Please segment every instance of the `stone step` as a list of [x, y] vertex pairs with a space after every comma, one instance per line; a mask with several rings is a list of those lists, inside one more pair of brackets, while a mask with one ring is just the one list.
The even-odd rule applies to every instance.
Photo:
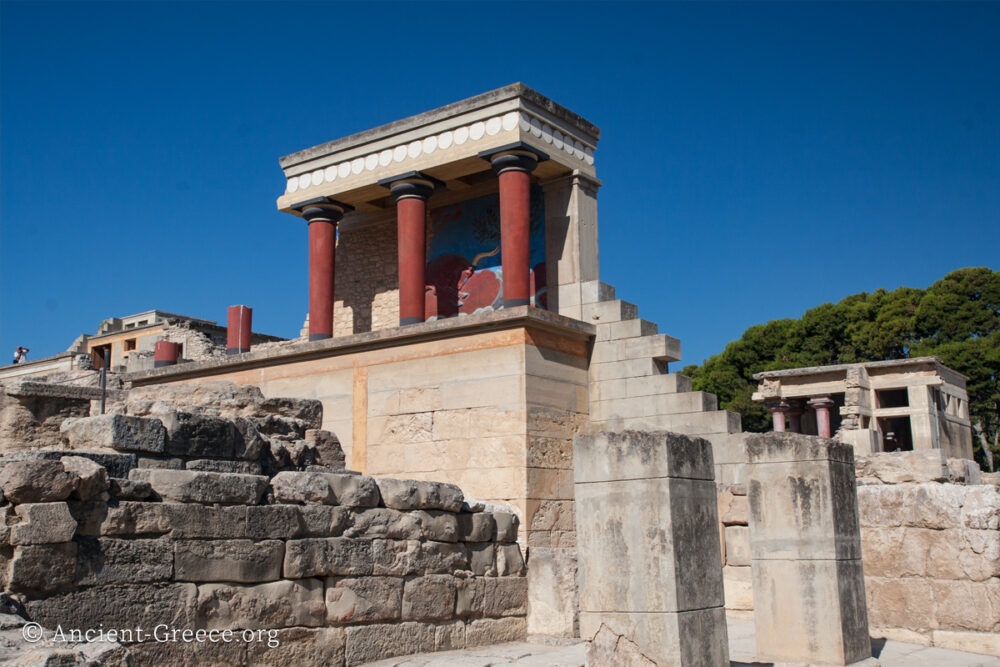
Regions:
[[581, 283], [581, 304], [587, 304], [610, 301], [615, 300], [615, 288], [596, 279], [595, 281], [588, 281]]
[[641, 397], [591, 401], [590, 410], [592, 419], [603, 420], [618, 418], [624, 419], [689, 413], [710, 412], [717, 410], [717, 400], [715, 395], [699, 391], [656, 395]]
[[600, 341], [624, 339], [657, 334], [658, 332], [658, 325], [654, 322], [639, 318], [635, 318], [597, 327], [596, 340]]
[[599, 325], [638, 318], [638, 309], [636, 305], [622, 300], [613, 300], [596, 303], [584, 304], [581, 309], [583, 321]]
[[695, 435], [718, 433], [735, 433], [741, 431], [741, 419], [738, 413], [722, 410], [717, 410], [712, 412], [696, 413], [689, 413], [626, 418], [622, 420], [621, 426], [627, 429], [646, 430], [666, 430], [684, 434]]
[[591, 363], [589, 373], [589, 379], [591, 383], [625, 378], [632, 378], [659, 375], [666, 375], [668, 363], [650, 358], [630, 359], [600, 363]]
[[674, 373], [665, 375], [653, 375], [641, 377], [616, 379], [597, 382], [592, 382], [590, 386], [591, 400], [606, 400], [677, 393], [691, 390], [691, 381], [689, 377]]
[[651, 358], [666, 362], [680, 360], [680, 340], [663, 334], [655, 334], [648, 336], [599, 342], [595, 342], [591, 359], [591, 363], [606, 363], [634, 359]]

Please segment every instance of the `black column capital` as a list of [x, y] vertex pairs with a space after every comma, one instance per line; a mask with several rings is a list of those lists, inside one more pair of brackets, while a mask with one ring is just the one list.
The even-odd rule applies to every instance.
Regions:
[[415, 198], [426, 199], [439, 187], [443, 188], [445, 184], [441, 181], [418, 171], [411, 171], [392, 177], [381, 179], [376, 183], [381, 186], [389, 188], [392, 196], [397, 200], [405, 198]]
[[300, 213], [303, 218], [310, 222], [317, 221], [338, 222], [346, 212], [354, 210], [354, 207], [342, 202], [337, 201], [327, 197], [319, 197], [295, 204], [292, 208]]
[[513, 171], [532, 172], [536, 167], [538, 163], [550, 159], [547, 154], [523, 142], [517, 142], [479, 152], [478, 157], [489, 161], [497, 175], [506, 171]]

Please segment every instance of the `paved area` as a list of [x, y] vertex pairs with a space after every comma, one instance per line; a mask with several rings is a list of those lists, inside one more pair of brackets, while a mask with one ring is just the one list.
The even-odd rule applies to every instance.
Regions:
[[[505, 665], [517, 665], [523, 667], [584, 667], [586, 647], [583, 643], [546, 643], [532, 641], [508, 643], [465, 650], [415, 655], [369, 663], [369, 667], [491, 667]], [[905, 643], [899, 641], [876, 639], [873, 643], [874, 664], [889, 667], [1000, 667], [1000, 658], [983, 655]], [[774, 663], [756, 661], [753, 621], [746, 619], [730, 619], [728, 625], [732, 667], [768, 667]]]

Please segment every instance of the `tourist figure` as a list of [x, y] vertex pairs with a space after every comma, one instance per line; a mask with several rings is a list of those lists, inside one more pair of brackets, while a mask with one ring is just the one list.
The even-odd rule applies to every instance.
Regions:
[[30, 350], [28, 348], [21, 346], [17, 346], [14, 355], [13, 362], [14, 364], [26, 362], [27, 354]]

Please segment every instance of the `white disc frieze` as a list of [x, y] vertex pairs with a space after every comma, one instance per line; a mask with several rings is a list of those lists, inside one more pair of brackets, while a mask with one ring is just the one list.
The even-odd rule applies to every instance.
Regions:
[[589, 165], [593, 165], [595, 162], [595, 158], [593, 149], [589, 147], [585, 147], [585, 154], [584, 161]]
[[431, 136], [424, 139], [422, 143], [422, 153], [427, 154], [433, 153], [437, 147], [437, 136]]
[[552, 143], [553, 141], [552, 128], [548, 124], [542, 125], [541, 132], [542, 132], [541, 137], [546, 143]]
[[298, 177], [299, 185], [299, 189], [303, 190], [309, 187], [311, 183], [311, 178], [309, 174], [303, 174]]
[[389, 166], [393, 159], [393, 153], [392, 149], [385, 149], [379, 153], [379, 165], [383, 167]]
[[440, 134], [438, 138], [438, 147], [443, 150], [448, 149], [452, 145], [453, 139], [453, 133], [450, 131], [445, 131]]
[[395, 162], [401, 162], [406, 159], [407, 153], [407, 149], [405, 145], [400, 145], [395, 148], [393, 152], [393, 158]]
[[407, 155], [411, 158], [415, 158], [419, 156], [421, 152], [422, 148], [422, 144], [420, 140], [416, 140], [407, 145]]
[[519, 126], [522, 131], [528, 131], [531, 126], [531, 121], [530, 117], [523, 112], [519, 114]]
[[504, 115], [502, 119], [502, 126], [503, 130], [508, 131], [514, 130], [518, 126], [519, 118], [519, 114], [515, 110]]
[[365, 159], [365, 166], [366, 170], [370, 171], [376, 169], [379, 163], [379, 156], [374, 153], [369, 155]]
[[350, 166], [352, 174], [357, 175], [361, 173], [364, 169], [365, 161], [363, 157], [358, 157], [351, 161], [351, 165]]
[[342, 162], [337, 166], [338, 176], [340, 178], [345, 178], [349, 176], [351, 172], [351, 167], [349, 162]]
[[476, 141], [482, 138], [485, 132], [485, 124], [481, 121], [477, 121], [470, 126], [469, 131], [469, 135], [472, 140]]
[[502, 127], [502, 121], [500, 117], [494, 117], [487, 120], [485, 126], [486, 133], [490, 136], [493, 136], [499, 133]]
[[558, 130], [553, 130], [553, 142], [554, 146], [558, 149], [562, 149], [564, 145], [563, 138], [563, 134]]
[[337, 168], [331, 165], [324, 170], [324, 178], [326, 182], [330, 182], [334, 181], [337, 177]]
[[541, 137], [542, 132], [541, 127], [541, 121], [536, 118], [531, 118], [531, 133], [537, 137]]
[[287, 180], [286, 190], [290, 193], [292, 193], [298, 190], [298, 179], [293, 177]]
[[456, 145], [460, 145], [464, 144], [467, 140], [469, 136], [469, 130], [467, 126], [463, 126], [456, 129], [454, 133], [454, 142]]

